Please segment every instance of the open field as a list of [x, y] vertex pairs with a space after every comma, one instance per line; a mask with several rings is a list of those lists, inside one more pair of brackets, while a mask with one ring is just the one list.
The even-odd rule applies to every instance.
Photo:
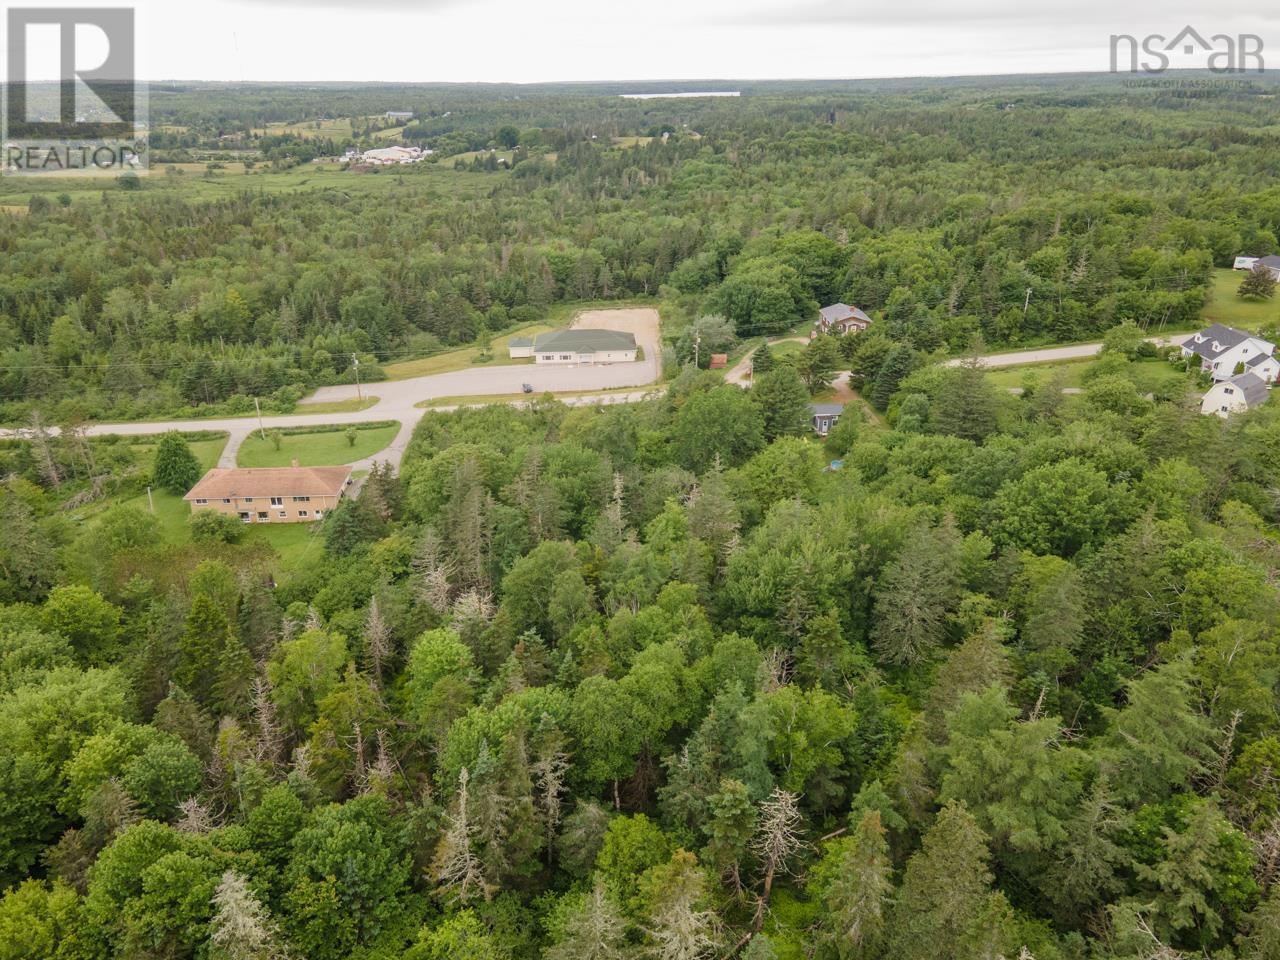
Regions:
[[[1065, 372], [1063, 388], [1081, 388], [1085, 385], [1084, 374], [1094, 360], [1088, 359], [1046, 364], [1033, 364], [989, 370], [986, 374], [987, 382], [1000, 389], [1022, 388], [1029, 377], [1035, 379], [1040, 385], [1045, 385], [1060, 371]], [[1152, 392], [1161, 386], [1183, 380], [1187, 376], [1164, 360], [1145, 360], [1131, 365], [1130, 372], [1139, 389], [1144, 392]]]
[[355, 445], [350, 444], [343, 429], [323, 431], [282, 433], [280, 449], [276, 449], [270, 438], [264, 440], [256, 431], [244, 440], [238, 453], [237, 464], [242, 467], [289, 467], [295, 458], [300, 466], [341, 465], [366, 458], [385, 448], [392, 441], [399, 429], [399, 423], [368, 428], [358, 428]]
[[[442, 162], [451, 167], [456, 161], [461, 160], [469, 163], [478, 157], [482, 158], [488, 155], [491, 151], [486, 149], [459, 153], [443, 158]], [[509, 164], [513, 155], [513, 151], [507, 150], [496, 150], [494, 152], [498, 159], [506, 160]]]
[[247, 189], [265, 194], [281, 194], [317, 190], [337, 190], [346, 195], [384, 196], [390, 194], [412, 196], [415, 202], [430, 202], [433, 196], [459, 198], [474, 197], [492, 189], [492, 177], [487, 174], [453, 170], [453, 164], [417, 164], [410, 167], [383, 168], [376, 172], [356, 174], [341, 170], [338, 164], [306, 164], [280, 171], [263, 164], [247, 172], [239, 161], [225, 161], [225, 168], [206, 178], [204, 163], [176, 165], [192, 171], [177, 175], [167, 175], [162, 164], [141, 178], [140, 190], [122, 190], [113, 177], [0, 177], [0, 208], [15, 208], [15, 212], [25, 212], [32, 196], [46, 196], [52, 201], [65, 192], [74, 203], [101, 204], [104, 194], [119, 202], [158, 196], [171, 196], [194, 202], [227, 199]]
[[300, 401], [295, 412], [301, 414], [358, 412], [372, 407], [379, 401], [379, 397], [367, 393], [362, 399], [353, 398], [345, 400], [313, 402]]
[[[187, 519], [191, 510], [181, 496], [156, 487], [152, 492], [150, 502], [145, 492], [131, 497], [106, 499], [72, 512], [71, 516], [79, 522], [93, 524], [111, 507], [124, 505], [148, 512], [154, 504], [154, 514], [159, 522], [162, 536], [167, 543], [183, 544], [188, 540]], [[214, 467], [227, 441], [226, 435], [216, 439], [189, 441], [188, 445], [200, 464], [203, 471]], [[142, 469], [149, 472], [154, 458], [156, 443], [139, 443], [136, 438], [132, 438], [128, 448], [135, 454]]]
[[1280, 323], [1280, 304], [1275, 299], [1268, 301], [1244, 300], [1237, 296], [1237, 290], [1245, 272], [1228, 269], [1216, 269], [1213, 273], [1210, 298], [1201, 315], [1207, 323], [1216, 322], [1253, 332], [1266, 327], [1273, 327]]
[[[531, 337], [536, 334], [567, 326], [601, 325], [637, 333], [638, 341], [645, 341], [644, 331], [633, 329], [619, 312], [639, 307], [653, 308], [651, 301], [634, 300], [630, 301], [584, 301], [553, 304], [542, 321], [523, 325], [492, 339], [491, 348], [492, 359], [485, 363], [475, 362], [481, 351], [473, 345], [423, 358], [384, 365], [389, 380], [397, 381], [422, 376], [480, 367], [533, 365], [532, 359], [512, 360], [507, 356], [508, 341], [515, 336]], [[376, 383], [369, 386], [372, 391], [377, 391]], [[652, 341], [657, 342], [656, 330]], [[313, 409], [308, 404], [307, 413]]]
[[340, 118], [323, 118], [292, 123], [270, 123], [265, 127], [258, 128], [253, 131], [257, 136], [292, 136], [302, 138], [338, 138], [351, 136], [353, 128], [353, 119], [349, 117]]
[[475, 366], [495, 365], [532, 365], [532, 358], [515, 360], [510, 359], [507, 354], [509, 339], [519, 336], [528, 337], [554, 328], [544, 323], [532, 323], [492, 339], [490, 352], [491, 358], [487, 363], [477, 362], [481, 351], [474, 345], [416, 360], [405, 361], [386, 365], [383, 369], [391, 380], [400, 380], [421, 376], [465, 369]]

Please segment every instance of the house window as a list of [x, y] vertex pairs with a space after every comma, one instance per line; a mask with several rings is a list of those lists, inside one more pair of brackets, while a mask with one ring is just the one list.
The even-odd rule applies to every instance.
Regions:
[[305, 503], [310, 501], [310, 496], [295, 496], [291, 499], [296, 503]]
[[287, 519], [287, 511], [282, 509], [278, 511], [278, 515], [279, 519]]
[[222, 498], [221, 502], [224, 504], [230, 504], [231, 502], [230, 498]]
[[563, 361], [571, 360], [573, 359], [572, 355], [568, 354], [562, 354], [564, 355], [559, 355], [559, 359]]
[[247, 497], [243, 499], [245, 503], [253, 503], [253, 498], [251, 497]]
[[266, 522], [269, 518], [268, 513], [264, 511], [257, 512], [257, 518], [259, 522]]
[[298, 512], [298, 516], [301, 518], [305, 518], [308, 517], [308, 511], [305, 509], [300, 509]]
[[1235, 389], [1227, 387], [1229, 388], [1224, 388], [1224, 393], [1228, 395], [1230, 395], [1234, 394], [1234, 390]]
[[208, 500], [203, 498], [197, 498], [194, 502], [198, 505], [206, 505], [208, 502]]
[[239, 515], [242, 522], [247, 524], [252, 522], [252, 518], [250, 512], [240, 512]]
[[315, 510], [315, 518], [320, 519], [324, 516], [324, 511], [320, 510]]
[[279, 507], [283, 506], [283, 497], [270, 497], [270, 505], [274, 507]]

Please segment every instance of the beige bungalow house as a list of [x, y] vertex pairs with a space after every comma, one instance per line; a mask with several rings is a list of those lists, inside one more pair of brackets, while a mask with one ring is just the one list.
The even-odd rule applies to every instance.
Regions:
[[336, 507], [351, 480], [351, 466], [324, 466], [319, 467], [251, 468], [213, 468], [184, 497], [193, 511], [207, 509], [237, 517], [245, 523], [281, 523], [306, 522], [322, 519], [325, 514]]
[[595, 364], [636, 361], [637, 348], [634, 333], [603, 329], [565, 329], [536, 335], [532, 347], [532, 353], [536, 364]]

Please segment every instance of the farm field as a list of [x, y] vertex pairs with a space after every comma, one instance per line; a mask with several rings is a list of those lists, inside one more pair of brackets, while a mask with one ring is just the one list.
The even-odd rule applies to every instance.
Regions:
[[452, 164], [419, 164], [356, 174], [341, 170], [337, 164], [304, 164], [280, 171], [261, 164], [247, 172], [241, 163], [228, 161], [224, 168], [207, 177], [204, 163], [175, 165], [191, 171], [178, 175], [165, 174], [163, 166], [140, 178], [139, 190], [122, 190], [113, 178], [77, 177], [0, 177], [0, 213], [25, 214], [32, 197], [43, 196], [54, 202], [65, 193], [73, 204], [101, 204], [105, 195], [116, 201], [143, 200], [160, 196], [180, 198], [192, 202], [225, 200], [247, 189], [264, 194], [281, 194], [310, 191], [336, 190], [345, 195], [366, 195], [372, 197], [411, 193], [421, 202], [430, 202], [433, 197], [458, 199], [475, 196], [493, 188], [495, 174], [453, 170]]
[[237, 455], [237, 465], [243, 467], [288, 467], [296, 458], [299, 466], [339, 465], [354, 462], [373, 455], [387, 446], [399, 431], [399, 423], [369, 428], [358, 424], [355, 445], [349, 443], [344, 430], [282, 432], [280, 449], [276, 449], [269, 435], [265, 440], [256, 432], [245, 439]]

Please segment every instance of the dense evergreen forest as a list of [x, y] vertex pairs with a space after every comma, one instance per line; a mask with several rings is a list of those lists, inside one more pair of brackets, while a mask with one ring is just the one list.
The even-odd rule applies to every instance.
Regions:
[[[1147, 332], [1195, 324], [1212, 265], [1276, 249], [1280, 192], [1270, 186], [1272, 108], [1249, 88], [1173, 93], [1086, 80], [762, 87], [736, 102], [631, 104], [591, 91], [429, 91], [409, 109], [481, 113], [480, 127], [554, 128], [563, 109], [584, 137], [491, 174], [438, 165], [353, 176], [351, 189], [245, 189], [222, 199], [170, 184], [29, 192], [29, 214], [0, 217], [5, 410], [12, 419], [135, 415], [334, 381], [351, 351], [379, 362], [475, 340], [571, 300], [652, 298], [662, 311], [670, 363], [666, 387], [642, 402], [570, 407], [551, 398], [425, 416], [397, 474], [376, 468], [285, 564], [259, 539], [206, 511], [176, 535], [151, 512], [107, 497], [88, 520], [79, 493], [105, 475], [140, 483], [128, 444], [71, 430], [0, 443], [0, 960], [712, 960], [1274, 960], [1280, 956], [1280, 412], [1276, 402], [1226, 420], [1202, 416], [1185, 380], [1149, 391]], [[691, 326], [726, 343], [810, 323], [818, 301], [856, 301], [876, 317], [872, 330], [761, 358], [750, 390], [685, 361]], [[975, 365], [930, 362], [973, 346], [1104, 338], [1071, 394], [1055, 379], [1010, 394]], [[268, 91], [175, 91], [170, 123], [263, 123]], [[825, 439], [813, 436], [808, 402], [846, 362], [862, 392]], [[281, 121], [330, 96], [371, 115], [406, 102], [359, 88], [280, 89]], [[182, 493], [200, 473], [191, 437], [160, 440], [147, 482]]]
[[[1276, 145], [1270, 85], [1151, 90], [1104, 80], [939, 84], [755, 85], [741, 99], [639, 102], [571, 88], [424, 89], [196, 88], [153, 92], [155, 132], [217, 147], [228, 128], [263, 131], [269, 121], [408, 107], [443, 161], [311, 183], [284, 171], [307, 155], [300, 135], [239, 142], [263, 166], [212, 196], [201, 179], [163, 173], [69, 194], [54, 182], [11, 186], [27, 215], [0, 215], [0, 417], [25, 422], [35, 407], [49, 420], [118, 419], [195, 409], [242, 409], [253, 395], [284, 408], [315, 385], [349, 381], [354, 354], [376, 378], [377, 363], [431, 353], [541, 318], [556, 302], [656, 297], [671, 336], [699, 313], [724, 314], [741, 338], [780, 332], [809, 321], [818, 304], [842, 298], [881, 319], [888, 336], [919, 351], [962, 353], [979, 334], [991, 346], [1088, 339], [1127, 319], [1153, 331], [1194, 326], [1211, 265], [1228, 266], [1235, 254], [1276, 252], [1280, 196], [1271, 180]], [[473, 160], [454, 170], [449, 137], [470, 150], [513, 144], [510, 170]]]

